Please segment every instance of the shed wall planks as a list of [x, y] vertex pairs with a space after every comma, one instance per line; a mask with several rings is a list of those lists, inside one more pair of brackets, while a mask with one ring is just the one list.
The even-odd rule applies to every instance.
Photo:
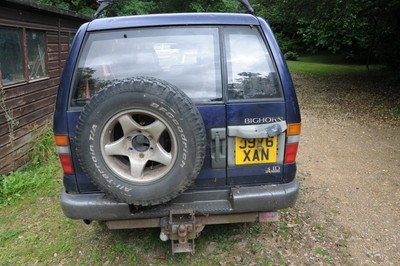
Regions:
[[65, 11], [39, 4], [21, 4], [20, 1], [2, 0], [0, 4], [0, 28], [12, 29], [39, 30], [46, 32], [46, 57], [47, 77], [30, 82], [26, 77], [24, 81], [11, 84], [4, 84], [0, 83], [2, 108], [0, 108], [0, 174], [6, 174], [20, 167], [29, 161], [28, 154], [33, 140], [47, 125], [51, 126], [58, 86], [63, 67], [69, 51], [70, 41], [81, 24], [87, 22], [88, 18], [75, 13]]

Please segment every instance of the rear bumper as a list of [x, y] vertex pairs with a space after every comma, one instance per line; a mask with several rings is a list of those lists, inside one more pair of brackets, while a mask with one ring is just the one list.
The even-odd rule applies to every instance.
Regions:
[[296, 179], [289, 183], [273, 185], [267, 185], [224, 189], [214, 190], [200, 190], [192, 191], [188, 190], [177, 198], [168, 203], [150, 207], [138, 207], [119, 202], [114, 199], [108, 198], [103, 193], [91, 194], [69, 194], [63, 191], [61, 197], [61, 205], [65, 215], [70, 218], [75, 219], [97, 220], [106, 221], [132, 219], [159, 218], [168, 216], [171, 209], [192, 209], [195, 214], [202, 215], [226, 214], [273, 211], [293, 206], [296, 201], [299, 189], [299, 184]]

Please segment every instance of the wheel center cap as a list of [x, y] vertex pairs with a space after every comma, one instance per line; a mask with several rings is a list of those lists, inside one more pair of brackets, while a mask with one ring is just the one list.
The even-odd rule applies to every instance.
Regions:
[[150, 142], [148, 138], [146, 136], [142, 135], [136, 135], [132, 140], [132, 145], [135, 150], [139, 152], [146, 152], [150, 147]]

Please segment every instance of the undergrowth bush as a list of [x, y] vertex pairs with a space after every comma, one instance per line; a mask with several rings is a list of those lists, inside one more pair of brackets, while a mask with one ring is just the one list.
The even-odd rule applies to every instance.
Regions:
[[32, 140], [33, 145], [29, 155], [30, 161], [31, 159], [31, 164], [38, 165], [42, 164], [46, 162], [51, 159], [54, 159], [57, 155], [55, 147], [53, 130], [48, 126], [43, 129], [38, 131], [34, 136]]
[[286, 60], [297, 61], [298, 59], [298, 54], [296, 52], [288, 51], [290, 52], [286, 52], [284, 55], [284, 56]]
[[9, 205], [13, 203], [17, 200], [23, 198], [25, 194], [33, 195], [39, 191], [39, 190], [45, 194], [51, 193], [54, 189], [54, 183], [60, 170], [55, 149], [55, 145], [53, 139], [53, 133], [49, 126], [37, 132], [31, 142], [32, 142], [33, 147], [29, 154], [30, 162], [23, 168], [7, 175], [0, 175], [0, 206]]

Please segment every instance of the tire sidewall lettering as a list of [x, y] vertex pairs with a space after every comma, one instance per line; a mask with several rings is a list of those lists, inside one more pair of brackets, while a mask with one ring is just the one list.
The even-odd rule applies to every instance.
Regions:
[[129, 192], [133, 189], [128, 187], [117, 183], [106, 173], [107, 170], [102, 168], [102, 161], [101, 156], [97, 156], [99, 155], [97, 154], [102, 152], [97, 152], [96, 146], [100, 146], [95, 144], [97, 143], [95, 142], [99, 143], [99, 141], [96, 134], [97, 132], [98, 125], [97, 124], [93, 124], [89, 132], [89, 156], [92, 162], [92, 164], [96, 171], [108, 184], [108, 185], [116, 188], [125, 192]]
[[94, 139], [97, 128], [97, 125], [95, 124], [93, 124], [90, 130], [89, 139], [89, 141], [93, 141]]
[[[167, 117], [171, 119], [172, 123], [180, 134], [179, 135], [179, 141], [180, 139], [182, 145], [178, 146], [182, 146], [181, 151], [181, 158], [182, 158], [179, 164], [180, 167], [183, 168], [186, 166], [187, 157], [188, 149], [187, 151], [188, 141], [186, 135], [184, 132], [184, 130], [177, 119], [176, 119], [174, 114], [173, 116], [173, 113], [177, 113], [173, 110], [166, 106], [162, 106], [158, 103], [152, 102], [149, 106], [165, 115]], [[166, 109], [169, 108], [170, 110]]]

